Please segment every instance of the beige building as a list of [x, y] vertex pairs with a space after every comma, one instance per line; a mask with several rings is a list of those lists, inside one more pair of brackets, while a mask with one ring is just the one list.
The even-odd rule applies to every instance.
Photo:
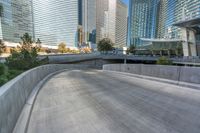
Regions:
[[96, 33], [96, 38], [97, 42], [104, 38], [110, 38], [113, 42], [115, 44], [114, 46], [118, 48], [122, 48], [122, 47], [126, 46], [127, 27], [127, 22], [128, 10], [127, 5], [126, 5], [120, 0], [97, 0], [97, 17], [96, 28], [97, 26]]

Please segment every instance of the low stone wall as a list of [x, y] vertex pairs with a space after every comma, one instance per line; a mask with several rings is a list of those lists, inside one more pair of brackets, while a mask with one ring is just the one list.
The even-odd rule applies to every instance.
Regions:
[[24, 73], [20, 75], [6, 84], [0, 88], [0, 133], [12, 133], [13, 129], [14, 128], [22, 109], [35, 86], [44, 78], [48, 75], [54, 72], [61, 70], [73, 68], [74, 69], [83, 69], [89, 67], [86, 65], [72, 65], [64, 64], [62, 65], [46, 65], [35, 68]]
[[[200, 79], [200, 68], [198, 67], [172, 66], [153, 65], [134, 64], [108, 64], [110, 65], [105, 65], [103, 66], [103, 70], [116, 71], [130, 73], [139, 75], [148, 76], [152, 77], [165, 79], [170, 80], [177, 81], [177, 84], [179, 84], [179, 82], [183, 82], [191, 84], [197, 84], [195, 88], [200, 88]], [[187, 86], [186, 83], [185, 85]]]
[[178, 81], [179, 79], [179, 77], [180, 67], [176, 66], [168, 66], [152, 65], [141, 65], [141, 70], [142, 68], [141, 75], [142, 75], [161, 78], [172, 80], [174, 80]]

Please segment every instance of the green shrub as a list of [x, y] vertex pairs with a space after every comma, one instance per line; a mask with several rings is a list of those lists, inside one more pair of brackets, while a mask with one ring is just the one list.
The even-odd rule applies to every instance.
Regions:
[[12, 70], [8, 70], [5, 74], [1, 75], [0, 76], [0, 86], [1, 86], [12, 79], [21, 74], [23, 71], [19, 70], [18, 70], [10, 69]]
[[4, 64], [0, 63], [0, 75], [3, 75], [7, 73], [7, 68]]
[[9, 81], [9, 80], [6, 75], [1, 75], [0, 78], [0, 86], [1, 86], [7, 82]]
[[37, 50], [33, 48], [34, 49], [32, 49], [29, 51], [25, 49], [23, 49], [19, 52], [15, 51], [12, 51], [11, 57], [10, 55], [6, 60], [6, 64], [7, 64], [9, 68], [21, 70], [27, 70], [31, 68], [35, 67], [39, 65], [39, 60], [37, 58], [38, 54], [37, 56]]
[[157, 61], [157, 64], [160, 65], [172, 65], [173, 63], [169, 58], [162, 56], [164, 57], [160, 57]]
[[7, 75], [6, 75], [9, 80], [10, 80], [21, 74], [23, 71], [19, 70], [16, 70], [13, 69], [9, 70]]

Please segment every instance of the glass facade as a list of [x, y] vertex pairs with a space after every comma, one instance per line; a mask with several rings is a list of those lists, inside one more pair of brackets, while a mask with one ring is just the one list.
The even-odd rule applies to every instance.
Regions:
[[198, 18], [200, 17], [200, 0], [131, 0], [129, 6], [130, 6], [129, 11], [129, 17], [128, 44], [131, 45], [141, 45], [143, 42], [139, 39], [142, 38], [160, 38], [177, 39], [181, 39], [183, 35], [182, 34], [181, 28], [174, 26], [173, 25], [173, 24], [178, 22], [185, 21], [193, 19]]
[[159, 5], [159, 17], [157, 33], [157, 38], [181, 38], [182, 36], [182, 34], [180, 28], [173, 26], [173, 24], [181, 21], [186, 21], [192, 19], [194, 19], [200, 17], [200, 0], [160, 0]]
[[130, 0], [129, 6], [129, 15], [128, 40], [128, 45], [133, 45], [138, 46], [142, 45], [142, 42], [140, 38], [155, 38], [156, 34], [158, 10], [158, 5], [159, 0]]
[[39, 38], [43, 44], [56, 46], [57, 45], [62, 42], [66, 43], [68, 47], [73, 47], [77, 46], [78, 42], [77, 43], [78, 37], [78, 32], [77, 34], [79, 23], [80, 23], [79, 18], [81, 16], [79, 10], [79, 0], [59, 0], [61, 1], [55, 0], [33, 0], [33, 9], [34, 15], [33, 13], [34, 19], [34, 25], [35, 39]]
[[0, 0], [0, 4], [2, 8], [2, 10], [0, 20], [0, 39], [3, 39], [4, 41], [13, 42], [17, 43], [21, 41], [20, 38], [25, 33], [29, 33], [32, 37], [33, 35], [33, 29], [32, 10], [32, 1], [30, 0]]
[[125, 47], [126, 45], [127, 27], [127, 23], [128, 13], [128, 9], [127, 5], [120, 1], [117, 1], [116, 17], [116, 34], [115, 43], [116, 47], [121, 48]]
[[176, 17], [175, 15], [177, 7], [175, 6], [177, 6], [177, 2], [179, 1], [175, 0], [160, 0], [159, 2], [158, 9], [159, 13], [158, 16], [158, 20], [157, 31], [156, 38], [180, 38], [180, 34], [178, 34], [179, 29], [176, 27], [172, 26], [172, 24], [176, 21]]
[[86, 43], [90, 43], [91, 45], [95, 45], [96, 43], [96, 0], [82, 0], [82, 18], [83, 34], [83, 42]]

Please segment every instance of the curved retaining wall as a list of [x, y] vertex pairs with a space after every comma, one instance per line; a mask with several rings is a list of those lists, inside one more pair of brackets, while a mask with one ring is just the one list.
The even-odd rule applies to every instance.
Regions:
[[77, 68], [78, 69], [88, 68], [88, 66], [86, 65], [70, 65], [64, 64], [66, 65], [46, 65], [35, 68], [28, 71], [20, 75], [6, 84], [0, 88], [0, 133], [12, 133], [13, 130], [20, 114], [29, 96], [36, 85], [44, 78], [48, 75], [54, 72], [61, 70], [73, 68], [73, 69]]
[[164, 79], [175, 81], [174, 83], [181, 85], [195, 88], [200, 89], [200, 68], [198, 67], [190, 67], [174, 66], [152, 65], [134, 64], [112, 64], [108, 65], [105, 65], [103, 66], [103, 70], [116, 71], [130, 73], [139, 75], [143, 76], [147, 76]]

